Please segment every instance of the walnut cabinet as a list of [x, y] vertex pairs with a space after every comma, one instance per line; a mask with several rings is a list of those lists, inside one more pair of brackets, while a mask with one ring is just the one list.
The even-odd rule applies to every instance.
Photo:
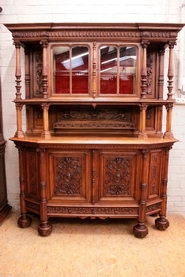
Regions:
[[[179, 31], [183, 28], [183, 24], [119, 23], [40, 23], [36, 24], [6, 24], [7, 28], [11, 31], [16, 51], [15, 75], [16, 79], [15, 105], [17, 116], [17, 129], [11, 139], [19, 151], [20, 185], [20, 203], [21, 215], [18, 221], [20, 227], [28, 227], [31, 223], [30, 213], [35, 213], [40, 216], [39, 235], [48, 236], [52, 230], [52, 226], [49, 221], [49, 217], [112, 218], [137, 218], [137, 223], [133, 228], [134, 235], [139, 238], [145, 237], [149, 231], [145, 223], [147, 215], [158, 214], [155, 224], [158, 230], [165, 230], [169, 225], [166, 215], [169, 152], [176, 140], [171, 130], [174, 99], [173, 94], [173, 53]], [[24, 131], [22, 124], [23, 110], [26, 115], [26, 127]], [[25, 95], [23, 96], [21, 85], [25, 79]], [[164, 110], [166, 115], [165, 123], [162, 122]], [[167, 59], [167, 67], [163, 65]]]

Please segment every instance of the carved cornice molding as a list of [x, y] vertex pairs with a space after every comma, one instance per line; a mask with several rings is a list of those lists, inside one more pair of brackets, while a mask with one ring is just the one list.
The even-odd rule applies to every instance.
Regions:
[[178, 31], [174, 32], [168, 30], [160, 31], [151, 31], [147, 32], [137, 31], [129, 31], [101, 30], [86, 30], [84, 31], [76, 29], [78, 30], [73, 29], [75, 30], [60, 30], [54, 31], [56, 30], [44, 31], [38, 31], [34, 30], [26, 31], [19, 30], [21, 31], [13, 31], [12, 34], [14, 39], [21, 39], [38, 38], [39, 40], [46, 39], [51, 40], [59, 38], [93, 38], [97, 40], [99, 38], [113, 38], [140, 39], [138, 40], [145, 38], [150, 39], [154, 39], [158, 38], [163, 39], [176, 39], [178, 32]]

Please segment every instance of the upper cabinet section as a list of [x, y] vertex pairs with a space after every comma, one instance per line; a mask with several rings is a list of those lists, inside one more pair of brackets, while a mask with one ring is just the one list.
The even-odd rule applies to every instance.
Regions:
[[[173, 97], [173, 49], [176, 43], [177, 36], [184, 24], [180, 24], [118, 23], [51, 23], [40, 23], [36, 24], [4, 24], [11, 31], [16, 49], [16, 96], [15, 101], [22, 101], [21, 84], [22, 77], [20, 48], [24, 46], [25, 54], [25, 76], [26, 100], [47, 101], [88, 101], [99, 102], [110, 100], [114, 102], [123, 101], [127, 102], [148, 101], [172, 101]], [[167, 99], [163, 99], [164, 81], [164, 60], [166, 47], [169, 49], [168, 54], [167, 85], [168, 92]]]

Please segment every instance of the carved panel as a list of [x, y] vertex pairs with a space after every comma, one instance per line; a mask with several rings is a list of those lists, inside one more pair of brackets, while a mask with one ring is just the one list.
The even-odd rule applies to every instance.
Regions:
[[161, 160], [161, 150], [155, 150], [157, 151], [152, 150], [150, 156], [150, 161], [149, 178], [149, 197], [156, 196], [154, 195], [159, 195], [159, 189], [161, 181], [161, 165], [162, 167]]
[[117, 158], [112, 158], [106, 159], [105, 168], [104, 192], [104, 196], [112, 195], [116, 196], [117, 195], [130, 195], [130, 172], [131, 168], [130, 161], [128, 158], [115, 157]]
[[107, 129], [116, 130], [127, 130], [131, 132], [135, 131], [135, 125], [132, 121], [131, 116], [131, 112], [128, 108], [120, 109], [105, 109], [77, 108], [71, 108], [67, 109], [60, 110], [58, 115], [59, 119], [53, 126], [55, 131], [58, 131], [70, 129], [79, 129], [91, 131], [104, 130], [109, 130]]
[[37, 167], [38, 169], [38, 164], [37, 153], [34, 151], [27, 151], [27, 155], [26, 157], [27, 163], [27, 168], [28, 186], [28, 194], [34, 195], [37, 199], [39, 191], [38, 188], [38, 172]]
[[106, 200], [112, 201], [112, 203], [116, 200], [122, 202], [123, 198], [131, 200], [138, 197], [137, 195], [134, 195], [134, 187], [137, 187], [140, 181], [140, 173], [138, 172], [136, 167], [137, 163], [137, 159], [140, 157], [137, 152], [122, 152], [116, 153], [107, 151], [103, 151], [100, 153], [99, 182], [99, 188], [98, 186], [99, 194], [99, 201], [108, 201]]
[[73, 157], [58, 157], [57, 159], [56, 157], [55, 180], [55, 195], [82, 195], [81, 179], [82, 177], [82, 160], [81, 158]]
[[42, 95], [43, 90], [42, 85], [42, 72], [43, 68], [42, 61], [43, 57], [42, 59], [42, 51], [37, 51], [35, 52], [34, 53], [34, 65], [33, 69], [34, 83], [34, 96], [37, 97], [41, 97]]
[[139, 211], [138, 207], [119, 207], [121, 208], [115, 207], [71, 207], [53, 206], [48, 206], [47, 208], [47, 212], [53, 214], [51, 213], [67, 214], [71, 214], [78, 215], [83, 214], [99, 216], [103, 214], [108, 216], [111, 215], [122, 215], [122, 216], [130, 214], [131, 215], [135, 216], [137, 215]]

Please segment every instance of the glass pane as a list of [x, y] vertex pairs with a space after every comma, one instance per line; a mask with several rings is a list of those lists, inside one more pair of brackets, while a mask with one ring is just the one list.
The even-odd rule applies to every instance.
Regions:
[[89, 64], [88, 66], [89, 56], [89, 52], [87, 47], [81, 46], [83, 47], [73, 47], [72, 50], [71, 66], [72, 74], [72, 93], [77, 94], [87, 94], [88, 92], [88, 70]]
[[117, 52], [117, 48], [112, 46], [102, 46], [100, 50], [100, 93], [103, 94], [116, 94], [117, 92], [117, 59], [118, 61]]
[[119, 67], [119, 93], [122, 94], [133, 94], [134, 92], [135, 85], [136, 69], [136, 48], [134, 47], [122, 47], [120, 48]]
[[54, 81], [55, 93], [60, 94], [69, 94], [70, 92], [70, 48], [68, 47], [63, 46], [61, 47], [56, 47], [53, 49], [54, 61]]
[[136, 47], [132, 46], [124, 46], [120, 47], [110, 46], [102, 46], [100, 50], [100, 93], [103, 94], [132, 94], [135, 92], [136, 66]]

